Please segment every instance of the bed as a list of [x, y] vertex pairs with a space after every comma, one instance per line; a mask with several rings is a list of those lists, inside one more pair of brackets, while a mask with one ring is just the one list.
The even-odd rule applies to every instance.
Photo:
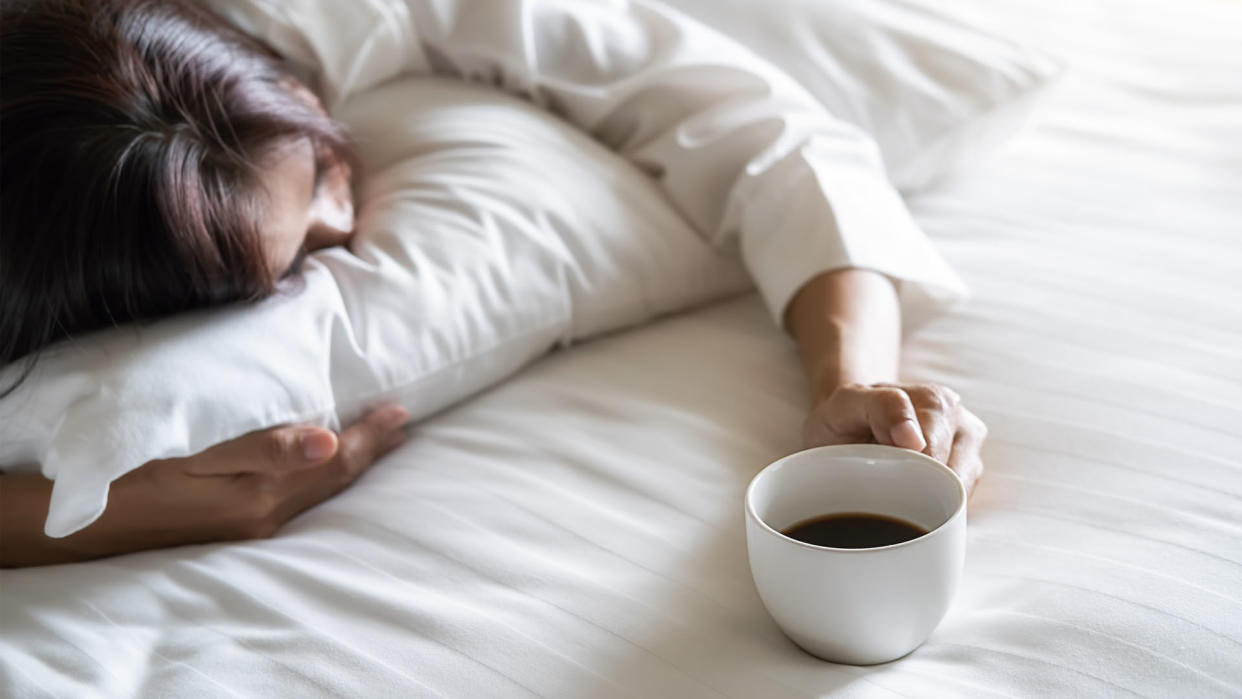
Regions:
[[971, 301], [907, 334], [902, 378], [951, 384], [992, 429], [985, 453], [989, 469], [972, 500], [966, 571], [953, 608], [926, 645], [900, 661], [868, 668], [827, 664], [800, 651], [778, 631], [759, 601], [747, 568], [741, 501], [746, 484], [765, 464], [796, 449], [808, 395], [792, 344], [773, 328], [756, 295], [746, 295], [554, 353], [514, 378], [417, 426], [415, 437], [343, 495], [303, 515], [272, 540], [145, 553], [74, 566], [0, 572], [0, 694], [7, 696], [542, 696], [547, 697], [1242, 696], [1242, 106], [1242, 4], [1225, 0], [1004, 4], [972, 0], [954, 6], [982, 24], [1046, 47], [1072, 66], [1031, 127], [985, 161], [909, 201], [917, 218], [972, 289]]

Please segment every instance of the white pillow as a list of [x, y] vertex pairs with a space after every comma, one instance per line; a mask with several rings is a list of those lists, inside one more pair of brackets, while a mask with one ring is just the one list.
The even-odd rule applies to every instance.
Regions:
[[795, 78], [836, 116], [864, 128], [878, 143], [891, 181], [902, 191], [913, 191], [982, 154], [1016, 131], [1026, 120], [1039, 95], [1063, 71], [1059, 63], [1048, 56], [970, 26], [925, 4], [898, 0], [660, 0], [666, 4], [733, 38]]
[[506, 376], [554, 346], [747, 289], [752, 284], [736, 256], [712, 250], [673, 209], [651, 179], [579, 131], [537, 108], [489, 88], [424, 78], [395, 81], [355, 97], [337, 115], [353, 130], [368, 177], [362, 189], [355, 255], [341, 249], [322, 251], [307, 261], [304, 288], [243, 310], [230, 308], [172, 318], [141, 328], [114, 329], [48, 350], [31, 378], [0, 404], [0, 465], [39, 463], [45, 476], [55, 480], [46, 533], [65, 536], [89, 524], [104, 510], [109, 482], [149, 460], [187, 455], [252, 430], [287, 422], [308, 421], [335, 427], [353, 420], [378, 401], [397, 400], [416, 418], [426, 416]]

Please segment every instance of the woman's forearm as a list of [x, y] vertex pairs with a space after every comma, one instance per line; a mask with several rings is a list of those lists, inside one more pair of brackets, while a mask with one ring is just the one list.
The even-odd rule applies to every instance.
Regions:
[[[169, 516], [168, 498], [170, 494], [159, 491], [157, 482], [139, 468], [113, 482], [109, 490], [108, 508], [89, 526], [63, 538], [48, 537], [42, 528], [48, 514], [53, 483], [35, 472], [0, 475], [0, 568], [71, 563], [137, 551], [169, 547], [214, 537], [184, 526], [175, 516]], [[182, 513], [193, 511], [189, 503], [182, 503]]]
[[0, 567], [9, 567], [70, 562], [98, 556], [75, 550], [66, 540], [48, 538], [43, 532], [42, 526], [47, 516], [53, 482], [36, 473], [13, 473], [0, 476]]
[[53, 483], [37, 473], [0, 474], [0, 568], [73, 562], [113, 555], [197, 543], [266, 538], [291, 518], [343, 490], [382, 456], [404, 441], [409, 412], [394, 404], [375, 408], [362, 419], [338, 433], [305, 425], [285, 425], [251, 432], [190, 456], [150, 461], [110, 483], [106, 510], [90, 525], [64, 538], [48, 538], [42, 529], [48, 513]]
[[901, 334], [901, 318], [896, 289], [892, 281], [884, 275], [864, 269], [842, 269], [822, 273], [803, 286], [788, 307], [785, 318], [786, 326], [796, 340], [811, 385], [813, 402], [817, 403], [826, 399], [839, 386], [854, 383], [894, 382], [896, 378]]

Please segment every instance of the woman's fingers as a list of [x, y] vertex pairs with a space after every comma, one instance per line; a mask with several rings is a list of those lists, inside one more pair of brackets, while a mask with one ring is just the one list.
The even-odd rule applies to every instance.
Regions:
[[338, 444], [337, 437], [332, 431], [322, 427], [287, 425], [253, 432], [215, 446], [189, 457], [167, 460], [159, 463], [173, 465], [186, 474], [197, 476], [221, 476], [248, 473], [279, 473], [308, 468], [325, 462], [336, 454]]
[[947, 387], [923, 384], [909, 387], [907, 391], [913, 401], [927, 445], [922, 452], [943, 463], [947, 461], [953, 448], [953, 442], [958, 431], [960, 396]]
[[881, 444], [921, 451], [926, 446], [914, 405], [906, 392], [896, 387], [876, 387], [869, 390], [867, 411], [868, 419], [875, 440]]
[[808, 446], [873, 441], [883, 445], [896, 446], [922, 452], [944, 463], [950, 456], [959, 429], [961, 398], [954, 390], [934, 384], [897, 385], [893, 384], [869, 385], [849, 385], [840, 387], [822, 404], [811, 412], [804, 430], [804, 439]]
[[882, 445], [906, 448], [920, 451], [926, 446], [915, 407], [906, 391], [899, 386], [885, 385], [869, 386], [846, 386], [838, 390], [829, 401], [836, 400], [840, 393], [841, 398], [831, 411], [839, 424], [847, 426]]
[[960, 396], [948, 387], [932, 384], [918, 384], [899, 386], [892, 384], [877, 384], [877, 386], [889, 389], [899, 389], [908, 395], [917, 416], [917, 424], [923, 438], [924, 445], [917, 448], [911, 445], [907, 447], [928, 455], [942, 462], [946, 462], [953, 448], [953, 442], [958, 431]]
[[969, 495], [983, 472], [984, 466], [981, 456], [981, 448], [987, 436], [987, 428], [984, 422], [965, 408], [960, 408], [960, 427], [953, 441], [952, 450], [946, 463], [962, 480]]
[[108, 544], [118, 551], [209, 541], [263, 538], [273, 535], [290, 517], [348, 487], [369, 465], [404, 439], [403, 425], [410, 417], [399, 405], [376, 409], [338, 435], [324, 428], [292, 425], [256, 431], [215, 446], [189, 457], [151, 461], [114, 483], [113, 498], [121, 509], [110, 506], [101, 522], [130, 517], [121, 530], [125, 540]]
[[350, 483], [363, 471], [368, 468], [381, 456], [405, 440], [405, 434], [402, 428], [409, 418], [408, 412], [400, 406], [392, 405], [374, 410], [361, 420], [341, 433], [338, 457], [343, 477]]
[[825, 403], [813, 410], [804, 429], [804, 441], [808, 447], [821, 445], [869, 442], [921, 451], [926, 446], [915, 408], [906, 392], [899, 387], [887, 385], [868, 386], [859, 384], [842, 386], [835, 391]]
[[970, 490], [982, 472], [983, 466], [980, 451], [987, 434], [986, 426], [979, 418], [962, 406], [960, 397], [953, 389], [933, 384], [875, 384], [871, 385], [853, 384], [840, 387], [825, 401], [812, 410], [804, 427], [804, 440], [807, 447], [835, 444], [874, 442], [919, 451], [949, 466], [959, 475]]
[[288, 425], [256, 431], [214, 446], [191, 457], [166, 460], [160, 463], [174, 464], [185, 473], [198, 476], [217, 476], [247, 473], [282, 473], [318, 466], [348, 449], [343, 462], [356, 471], [371, 463], [370, 450], [374, 441], [390, 432], [389, 425], [401, 426], [410, 417], [402, 407], [393, 405], [377, 409], [361, 421], [343, 432], [340, 437], [327, 428], [302, 425]]
[[283, 495], [270, 514], [271, 532], [301, 512], [333, 496], [349, 486], [382, 456], [406, 440], [403, 425], [409, 420], [409, 413], [399, 406], [388, 406], [374, 410], [357, 423], [342, 431], [339, 437], [339, 447], [334, 458], [321, 466], [306, 471], [289, 474], [282, 482]]

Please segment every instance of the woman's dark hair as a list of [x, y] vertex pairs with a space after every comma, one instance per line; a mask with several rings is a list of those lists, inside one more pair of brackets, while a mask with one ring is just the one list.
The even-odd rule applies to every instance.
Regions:
[[[175, 0], [5, 0], [0, 18], [0, 368], [27, 356], [28, 363], [18, 383], [28, 374], [40, 349], [53, 342], [106, 326], [235, 301], [259, 299], [273, 292], [277, 282], [261, 247], [262, 193], [258, 164], [278, 143], [309, 138], [317, 151], [348, 159], [346, 139], [339, 126], [317, 107], [274, 54], [195, 5]], [[17, 384], [0, 388], [0, 398]]]

